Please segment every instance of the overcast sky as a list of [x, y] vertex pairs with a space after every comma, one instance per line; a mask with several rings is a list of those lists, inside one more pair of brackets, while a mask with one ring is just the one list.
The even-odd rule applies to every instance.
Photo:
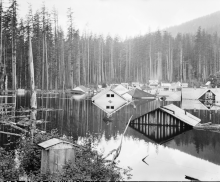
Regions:
[[[67, 12], [67, 8], [71, 7], [74, 13], [75, 23], [76, 28], [82, 32], [86, 30], [94, 33], [107, 35], [108, 34], [113, 36], [116, 35], [123, 37], [144, 34], [150, 31], [154, 31], [160, 29], [179, 24], [220, 10], [220, 0], [43, 0], [45, 1], [37, 0], [18, 0], [19, 8], [19, 13], [21, 17], [25, 16], [28, 11], [28, 4], [32, 4], [33, 11], [40, 8], [44, 1], [47, 8], [51, 10], [54, 7], [59, 11], [59, 23], [65, 30], [67, 23], [66, 16]], [[3, 2], [7, 0], [3, 0]]]

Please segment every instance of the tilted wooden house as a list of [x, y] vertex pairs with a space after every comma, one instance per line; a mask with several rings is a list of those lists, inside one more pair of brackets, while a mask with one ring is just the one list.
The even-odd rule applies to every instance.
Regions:
[[213, 91], [209, 90], [205, 90], [199, 98], [199, 100], [215, 100], [216, 95], [217, 94], [213, 93]]
[[173, 126], [182, 127], [191, 126], [191, 127], [196, 125], [202, 120], [198, 118], [189, 113], [182, 109], [172, 104], [169, 105], [163, 106], [162, 106], [143, 115], [133, 120], [135, 121], [132, 122], [139, 122], [139, 120], [140, 120], [142, 124], [156, 125], [167, 126]]
[[112, 115], [112, 114], [120, 109], [129, 103], [125, 98], [116, 92], [110, 87], [109, 87], [105, 89], [104, 90], [97, 94], [91, 99], [93, 104], [94, 104], [105, 112], [106, 112], [108, 116]]
[[137, 117], [132, 120], [130, 124], [130, 127], [141, 133], [146, 136], [146, 137], [159, 144], [165, 143], [173, 138], [178, 135], [191, 129], [201, 121], [202, 120], [198, 118], [178, 107], [172, 104], [169, 105], [160, 107], [145, 114]]
[[195, 100], [207, 100], [220, 101], [220, 88], [182, 88], [182, 99]]
[[61, 172], [62, 170], [64, 165], [67, 164], [68, 161], [75, 162], [75, 150], [80, 147], [79, 146], [75, 144], [59, 139], [55, 138], [48, 140], [38, 144], [41, 148], [42, 146], [41, 159], [41, 173], [45, 173], [48, 171], [52, 173], [54, 173]]

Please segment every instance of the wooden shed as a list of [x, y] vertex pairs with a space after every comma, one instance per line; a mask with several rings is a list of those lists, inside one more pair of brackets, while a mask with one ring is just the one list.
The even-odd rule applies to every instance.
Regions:
[[132, 121], [132, 122], [137, 123], [139, 122], [143, 124], [156, 125], [169, 126], [182, 127], [186, 127], [190, 126], [192, 127], [198, 124], [198, 123], [202, 120], [198, 118], [189, 113], [182, 109], [172, 104], [164, 106], [162, 106], [141, 116], [140, 116]]
[[215, 100], [215, 98], [216, 94], [214, 93], [212, 92], [214, 91], [209, 90], [205, 90], [199, 98], [199, 100]]
[[41, 173], [45, 173], [49, 170], [52, 173], [61, 172], [63, 167], [68, 161], [75, 162], [75, 149], [80, 147], [77, 145], [60, 139], [54, 138], [49, 140], [48, 140], [39, 144], [38, 144], [41, 148], [42, 146], [41, 159]]

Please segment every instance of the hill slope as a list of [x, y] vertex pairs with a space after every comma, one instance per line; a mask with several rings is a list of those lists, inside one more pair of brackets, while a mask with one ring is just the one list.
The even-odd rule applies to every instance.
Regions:
[[182, 24], [165, 29], [166, 31], [171, 33], [174, 36], [178, 35], [176, 34], [179, 33], [195, 33], [198, 29], [199, 26], [201, 26], [201, 28], [206, 30], [208, 33], [212, 33], [210, 34], [217, 32], [219, 36], [220, 34], [220, 11], [213, 13], [209, 15], [198, 18]]

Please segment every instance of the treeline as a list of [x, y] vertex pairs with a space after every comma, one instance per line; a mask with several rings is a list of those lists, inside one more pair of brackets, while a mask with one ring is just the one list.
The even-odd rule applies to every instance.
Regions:
[[[149, 79], [158, 79], [161, 81], [177, 81], [192, 82], [193, 80], [204, 81], [211, 74], [215, 74], [220, 69], [220, 39], [217, 34], [208, 34], [206, 31], [199, 28], [196, 34], [179, 34], [174, 38], [167, 32], [163, 32], [159, 31], [140, 36], [129, 38], [123, 41], [116, 37], [113, 38], [109, 36], [105, 37], [92, 34], [87, 32], [81, 33], [75, 28], [73, 18], [73, 10], [67, 9], [68, 26], [68, 30], [64, 31], [59, 25], [58, 20], [58, 13], [55, 9], [50, 13], [43, 4], [40, 10], [34, 12], [30, 9], [25, 19], [17, 20], [17, 10], [18, 6], [16, 0], [13, 0], [10, 7], [6, 10], [1, 12], [1, 38], [0, 61], [4, 68], [3, 75], [7, 74], [9, 79], [8, 88], [29, 88], [28, 58], [29, 38], [32, 40], [35, 74], [35, 83], [37, 88], [46, 90], [57, 89], [67, 89], [79, 85], [84, 85], [88, 86], [106, 83], [113, 83], [137, 81], [147, 83]], [[63, 34], [67, 31], [67, 35]]]

